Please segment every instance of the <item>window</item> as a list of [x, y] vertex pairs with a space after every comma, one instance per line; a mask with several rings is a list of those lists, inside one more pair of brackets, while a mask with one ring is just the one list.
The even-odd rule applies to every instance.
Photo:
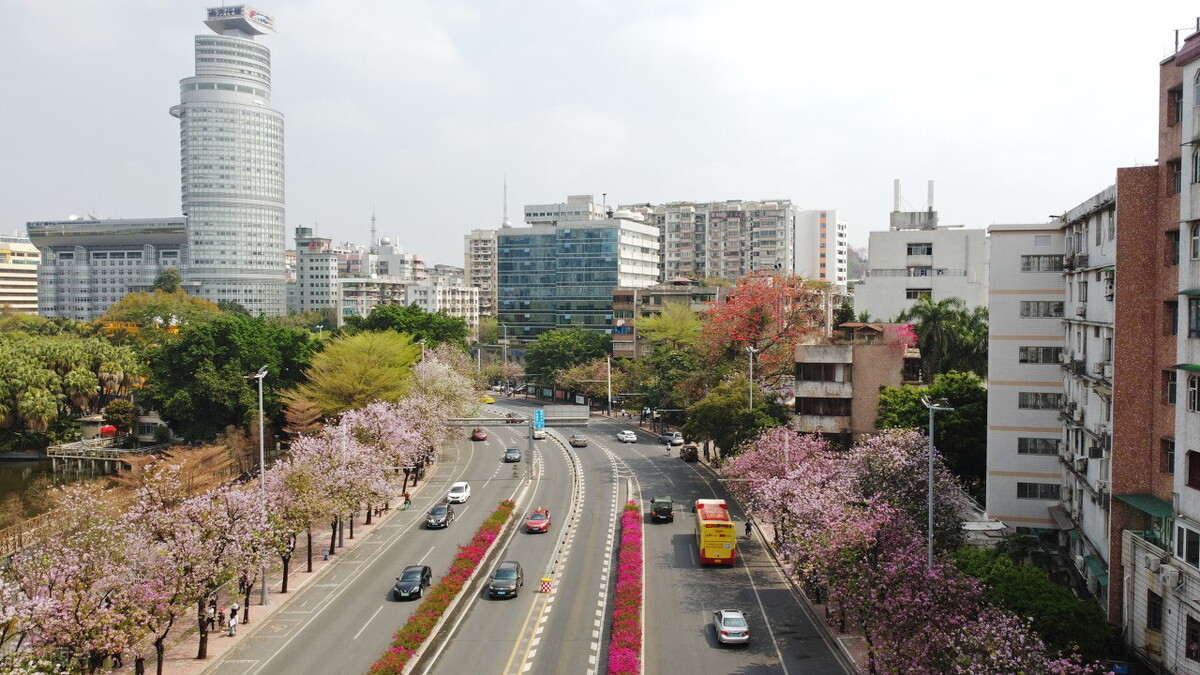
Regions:
[[1051, 347], [1021, 346], [1019, 349], [1019, 363], [1026, 364], [1056, 364], [1060, 362], [1063, 349], [1062, 347]]
[[840, 381], [837, 376], [837, 371], [839, 364], [831, 363], [800, 363], [796, 365], [796, 381], [805, 381], [835, 382]]
[[1177, 391], [1177, 372], [1173, 369], [1163, 370], [1163, 375], [1162, 379], [1163, 385], [1163, 402], [1169, 405], [1173, 405], [1176, 403]]
[[1163, 602], [1162, 597], [1152, 591], [1148, 591], [1147, 606], [1147, 616], [1146, 629], [1161, 633], [1163, 625]]
[[851, 399], [841, 398], [825, 398], [814, 397], [810, 398], [796, 398], [796, 415], [839, 416], [849, 416], [851, 412]]
[[1164, 335], [1169, 336], [1173, 336], [1177, 334], [1178, 316], [1179, 303], [1176, 301], [1166, 301], [1164, 307], [1164, 320], [1166, 324], [1164, 327]]
[[1181, 524], [1176, 524], [1175, 550], [1175, 554], [1177, 558], [1195, 567], [1200, 567], [1200, 533], [1188, 527]]
[[1020, 301], [1020, 316], [1023, 318], [1061, 318], [1063, 315], [1063, 309], [1064, 303], [1061, 301]]
[[931, 297], [932, 293], [932, 289], [906, 289], [906, 299], [915, 300], [924, 297]]
[[1190, 256], [1192, 260], [1200, 259], [1200, 222], [1195, 222], [1190, 225]]
[[1172, 174], [1172, 186], [1174, 194], [1180, 194], [1182, 190], [1182, 162], [1179, 160], [1172, 160], [1167, 162]]
[[907, 255], [913, 256], [914, 255], [922, 255], [927, 256], [932, 255], [932, 250], [933, 248], [932, 243], [909, 243], [907, 246]]
[[1063, 262], [1064, 256], [1060, 255], [1021, 255], [1021, 272], [1061, 272], [1063, 269]]
[[1190, 450], [1186, 454], [1186, 486], [1196, 489], [1200, 489], [1200, 453]]
[[1059, 484], [1036, 483], [1025, 483], [1017, 482], [1017, 499], [1059, 500], [1061, 487]]
[[1043, 438], [1023, 437], [1018, 439], [1018, 454], [1041, 455], [1056, 455], [1058, 451], [1059, 438]]
[[1200, 623], [1189, 614], [1186, 618], [1185, 639], [1185, 654], [1187, 659], [1200, 662]]
[[1179, 265], [1180, 241], [1180, 232], [1176, 229], [1165, 232], [1168, 239], [1166, 255], [1168, 264], [1175, 265]]
[[1187, 379], [1187, 410], [1191, 412], [1200, 412], [1200, 376], [1193, 375], [1189, 375]]
[[1018, 408], [1026, 410], [1056, 410], [1062, 407], [1063, 393], [1033, 392], [1019, 392], [1018, 397]]
[[933, 276], [933, 271], [931, 267], [908, 267], [907, 272], [909, 277], [926, 277]]
[[1200, 150], [1193, 150], [1192, 155], [1192, 162], [1191, 181], [1193, 184], [1200, 183]]
[[1173, 439], [1161, 439], [1160, 444], [1160, 471], [1169, 474], [1174, 474], [1175, 470], [1175, 443]]
[[1170, 124], [1178, 124], [1182, 123], [1183, 115], [1183, 92], [1182, 87], [1168, 90], [1168, 119]]

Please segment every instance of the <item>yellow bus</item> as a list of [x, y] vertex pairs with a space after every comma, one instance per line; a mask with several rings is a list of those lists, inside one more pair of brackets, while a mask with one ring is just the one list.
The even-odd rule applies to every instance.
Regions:
[[736, 528], [729, 514], [726, 502], [720, 499], [698, 499], [695, 503], [697, 545], [701, 564], [722, 564], [731, 565], [736, 562]]

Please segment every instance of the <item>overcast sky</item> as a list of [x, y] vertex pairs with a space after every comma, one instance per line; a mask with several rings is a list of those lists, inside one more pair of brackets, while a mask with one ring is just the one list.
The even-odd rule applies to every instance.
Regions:
[[[1115, 182], [1115, 168], [1155, 162], [1158, 64], [1195, 27], [1200, 5], [1182, 1], [852, 2], [664, 0], [266, 1], [249, 5], [274, 17], [278, 34], [259, 39], [273, 54], [273, 106], [285, 115], [288, 247], [295, 225], [316, 225], [321, 236], [366, 244], [373, 209], [378, 231], [429, 262], [462, 265], [464, 233], [501, 224], [506, 177], [509, 216], [520, 224], [523, 204], [561, 202], [570, 194], [607, 194], [608, 204], [699, 200], [790, 198], [802, 208], [834, 209], [849, 226], [851, 245], [866, 245], [869, 230], [887, 229], [896, 177], [904, 183], [905, 210], [926, 208], [926, 183], [934, 179], [941, 223], [983, 228], [992, 223], [1045, 222]], [[178, 121], [167, 113], [179, 101], [178, 80], [194, 74], [193, 35], [209, 32], [202, 22], [211, 0], [5, 0], [5, 39], [0, 42], [0, 232], [24, 232], [25, 222], [93, 213], [102, 217], [172, 216], [180, 213]]]

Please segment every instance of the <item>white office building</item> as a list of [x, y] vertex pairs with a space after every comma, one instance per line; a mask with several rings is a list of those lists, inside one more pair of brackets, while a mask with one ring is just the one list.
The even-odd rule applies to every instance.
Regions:
[[847, 223], [838, 220], [836, 210], [798, 210], [795, 214], [795, 274], [804, 278], [823, 281], [833, 284], [842, 295], [846, 292], [848, 269], [848, 252]]
[[872, 321], [890, 321], [909, 308], [921, 297], [929, 297], [935, 302], [954, 297], [962, 299], [968, 310], [977, 306], [988, 306], [988, 259], [986, 233], [984, 229], [967, 229], [960, 225], [944, 226], [938, 224], [938, 214], [932, 207], [932, 181], [930, 185], [930, 205], [926, 211], [901, 211], [900, 187], [897, 180], [895, 191], [895, 205], [888, 230], [871, 232], [869, 236], [868, 270], [865, 278], [854, 287], [854, 308], [857, 313], [867, 312]]
[[284, 160], [283, 114], [271, 107], [271, 54], [254, 38], [275, 33], [272, 18], [256, 10], [240, 5], [207, 9], [206, 25], [216, 34], [195, 36], [195, 76], [180, 80], [181, 101], [169, 111], [180, 120], [182, 208], [188, 224], [189, 265], [184, 272], [191, 293], [210, 301], [234, 301], [254, 314], [281, 315], [286, 313], [285, 283]]

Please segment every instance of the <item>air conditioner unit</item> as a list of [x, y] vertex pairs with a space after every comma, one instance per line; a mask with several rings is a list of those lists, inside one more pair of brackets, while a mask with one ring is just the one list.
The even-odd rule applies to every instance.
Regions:
[[1158, 555], [1151, 553], [1146, 553], [1144, 556], [1144, 563], [1147, 570], [1153, 573], [1157, 573], [1160, 569], [1161, 561]]
[[1105, 363], [1103, 362], [1093, 362], [1093, 373], [1098, 374], [1102, 374], [1104, 369]]
[[1069, 363], [1071, 359], [1069, 353], [1065, 351], [1060, 352], [1059, 359], [1060, 363], [1064, 364]]
[[1082, 318], [1086, 318], [1087, 312], [1087, 307], [1086, 303], [1079, 303], [1076, 310], [1077, 317]]
[[1078, 408], [1073, 411], [1073, 419], [1076, 424], [1082, 424], [1084, 420], [1084, 412], [1082, 408]]
[[1089, 447], [1088, 452], [1088, 457], [1092, 459], [1101, 459], [1103, 456], [1103, 448], [1098, 445], [1094, 445]]
[[1074, 459], [1074, 469], [1079, 472], [1087, 472], [1088, 457], [1081, 456]]
[[1074, 556], [1074, 561], [1076, 568], [1080, 570], [1084, 569], [1085, 564], [1084, 560], [1084, 556], [1078, 554]]
[[1103, 494], [1109, 492], [1109, 481], [1105, 480], [1096, 480], [1096, 488], [1099, 493]]
[[1102, 374], [1104, 378], [1112, 380], [1113, 375], [1113, 364], [1110, 362], [1106, 362], [1104, 365]]
[[1180, 571], [1171, 565], [1167, 564], [1162, 564], [1159, 569], [1158, 574], [1160, 584], [1166, 587], [1174, 588], [1178, 586], [1180, 582]]

